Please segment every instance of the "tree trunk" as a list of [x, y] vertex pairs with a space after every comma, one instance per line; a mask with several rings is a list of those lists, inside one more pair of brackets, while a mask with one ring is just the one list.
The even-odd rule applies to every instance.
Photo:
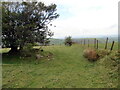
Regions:
[[21, 44], [20, 47], [19, 51], [22, 51], [23, 50], [23, 46]]
[[18, 52], [17, 46], [11, 46], [11, 51], [10, 49], [9, 53], [14, 53]]

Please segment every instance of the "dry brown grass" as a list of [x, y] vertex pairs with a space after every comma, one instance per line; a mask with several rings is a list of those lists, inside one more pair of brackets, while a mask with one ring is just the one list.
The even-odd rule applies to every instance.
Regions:
[[88, 48], [83, 51], [84, 55], [83, 56], [89, 60], [92, 61], [96, 61], [99, 57], [96, 51], [96, 50], [89, 48]]

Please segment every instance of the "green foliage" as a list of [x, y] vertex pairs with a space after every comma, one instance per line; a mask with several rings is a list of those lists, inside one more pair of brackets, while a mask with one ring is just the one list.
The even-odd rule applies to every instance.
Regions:
[[34, 52], [33, 51], [33, 44], [29, 43], [28, 43], [23, 47], [24, 48], [20, 51], [22, 56], [32, 56]]
[[110, 59], [116, 62], [116, 64], [120, 64], [120, 52], [118, 51], [112, 51], [112, 53], [110, 55]]
[[39, 46], [39, 43], [35, 43], [37, 42], [33, 43], [33, 46]]
[[27, 43], [23, 48], [23, 50], [26, 50], [31, 51], [33, 47], [33, 44], [29, 43]]
[[98, 49], [97, 52], [100, 58], [104, 58], [103, 57], [110, 54], [110, 50]]
[[48, 25], [51, 21], [55, 19], [59, 16], [56, 12], [57, 9], [55, 8], [58, 7], [54, 4], [52, 4], [48, 6], [41, 2], [3, 2], [2, 9], [2, 33], [3, 45], [7, 46], [5, 47], [10, 47], [10, 48], [14, 47], [18, 47], [22, 48], [26, 43], [33, 43], [35, 42], [44, 43], [44, 42], [48, 36], [49, 37], [53, 36], [53, 33], [48, 29]]
[[49, 39], [45, 41], [45, 45], [49, 45], [50, 44], [50, 40]]
[[69, 36], [65, 38], [65, 45], [67, 46], [71, 46], [72, 44], [72, 38], [73, 37]]

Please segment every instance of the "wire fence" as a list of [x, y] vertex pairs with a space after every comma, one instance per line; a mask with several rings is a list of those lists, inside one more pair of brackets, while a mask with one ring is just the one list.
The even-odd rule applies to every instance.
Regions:
[[[112, 51], [114, 48], [117, 48], [117, 42], [113, 41], [115, 40], [110, 40], [108, 37], [105, 39], [98, 39], [96, 38], [92, 39], [94, 38], [90, 39], [81, 39], [78, 43], [84, 46], [88, 47], [92, 47], [96, 49], [102, 49], [100, 48], [105, 49], [107, 50], [107, 49]], [[116, 45], [115, 46], [115, 44], [116, 44]]]

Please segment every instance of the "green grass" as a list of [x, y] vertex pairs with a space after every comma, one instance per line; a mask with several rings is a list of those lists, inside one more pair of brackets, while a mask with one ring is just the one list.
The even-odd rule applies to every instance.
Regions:
[[[3, 88], [9, 88], [7, 87], [14, 88], [116, 88], [118, 83], [117, 76], [117, 71], [114, 71], [118, 68], [112, 66], [112, 60], [109, 60], [110, 58], [106, 56], [106, 57], [96, 62], [90, 62], [85, 58], [83, 56], [83, 51], [85, 47], [84, 47], [80, 45], [74, 45], [70, 47], [68, 47], [63, 45], [59, 46], [49, 46], [43, 47], [45, 53], [46, 52], [51, 52], [53, 53], [53, 57], [49, 60], [47, 58], [41, 59], [38, 61], [36, 61], [34, 57], [30, 58], [31, 57], [20, 59], [19, 56], [8, 56], [10, 57], [3, 56], [3, 81]], [[115, 74], [112, 76], [109, 75], [110, 71], [111, 72]], [[40, 48], [38, 47], [33, 47], [36, 48]], [[5, 49], [4, 53], [6, 51]]]
[[9, 48], [2, 48], [1, 50], [0, 48], [0, 53], [5, 53], [9, 51], [11, 49]]

